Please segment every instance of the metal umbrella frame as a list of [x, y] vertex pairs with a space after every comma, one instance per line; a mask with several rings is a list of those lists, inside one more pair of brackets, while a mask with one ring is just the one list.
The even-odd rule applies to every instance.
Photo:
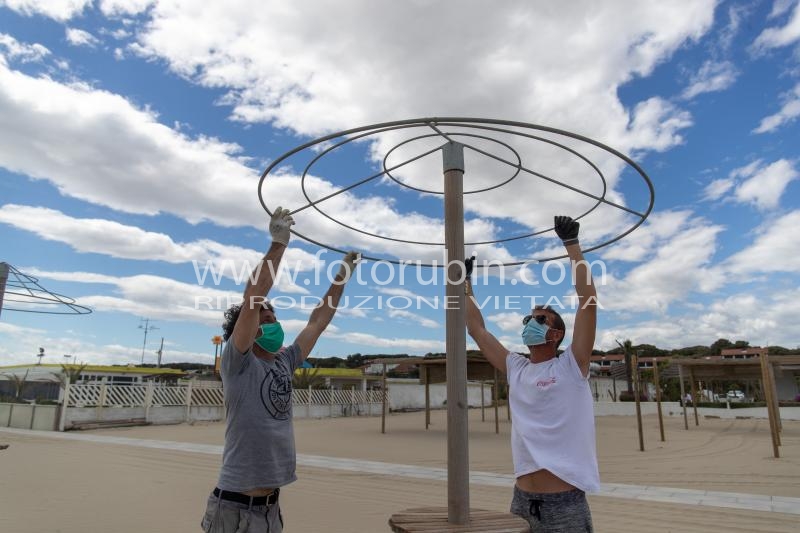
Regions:
[[[44, 314], [78, 315], [89, 314], [93, 311], [88, 307], [75, 303], [75, 299], [70, 297], [47, 290], [39, 284], [38, 278], [24, 273], [7, 263], [0, 263], [0, 276], [7, 269], [6, 276], [3, 276], [5, 283], [0, 285], [0, 311], [11, 311]], [[54, 309], [28, 309], [15, 306], [9, 307], [8, 302], [19, 304], [42, 305], [58, 307]]]
[[[420, 139], [441, 137], [445, 143], [466, 137], [496, 142], [511, 151], [517, 161], [511, 161], [469, 144], [460, 143], [465, 147], [516, 169], [511, 177], [489, 187], [463, 192], [463, 194], [475, 194], [503, 187], [524, 173], [562, 187], [594, 200], [594, 204], [588, 210], [573, 217], [576, 221], [582, 219], [602, 205], [614, 207], [636, 217], [634, 223], [623, 232], [582, 250], [586, 252], [596, 250], [618, 241], [632, 232], [644, 222], [653, 209], [655, 196], [653, 184], [643, 169], [632, 159], [611, 147], [585, 136], [551, 127], [520, 122], [480, 118], [443, 117], [439, 118], [420, 118], [374, 124], [337, 132], [312, 140], [285, 153], [271, 163], [262, 174], [258, 186], [259, 201], [269, 216], [273, 212], [266, 204], [263, 193], [263, 187], [268, 176], [292, 156], [308, 149], [323, 149], [304, 167], [301, 178], [301, 190], [308, 204], [293, 210], [292, 215], [311, 207], [328, 219], [352, 231], [380, 239], [409, 244], [444, 247], [445, 242], [417, 241], [376, 234], [345, 223], [321, 209], [318, 205], [338, 195], [385, 176], [401, 186], [427, 194], [444, 194], [436, 191], [414, 187], [399, 180], [391, 173], [399, 168], [441, 150], [439, 146], [389, 167], [387, 161], [392, 152], [404, 145]], [[311, 199], [306, 188], [306, 179], [312, 167], [325, 156], [350, 143], [386, 132], [420, 127], [429, 129], [434, 132], [405, 139], [388, 150], [383, 159], [382, 170], [321, 198]], [[487, 135], [447, 130], [454, 127], [506, 134], [520, 137], [539, 143], [546, 143], [565, 151], [586, 163], [595, 172], [602, 183], [602, 192], [599, 196], [581, 190], [555, 178], [525, 167], [518, 152], [509, 145]], [[584, 154], [557, 141], [543, 137], [537, 133], [554, 134], [599, 148], [619, 159], [636, 172], [646, 185], [649, 197], [645, 210], [636, 210], [607, 199], [607, 181], [601, 170]], [[553, 227], [488, 241], [465, 242], [465, 246], [501, 243], [533, 237], [552, 231]], [[515, 266], [561, 259], [568, 256], [564, 254], [550, 257], [535, 257], [520, 261], [493, 262], [486, 266]], [[319, 241], [295, 230], [290, 230], [298, 237], [329, 250], [345, 254], [346, 250]], [[361, 259], [405, 265], [406, 261], [363, 255]], [[415, 262], [417, 266], [442, 268], [444, 264]]]
[[[301, 190], [308, 203], [291, 213], [311, 208], [330, 220], [353, 231], [376, 238], [410, 244], [438, 246], [444, 247], [450, 262], [446, 265], [416, 263], [418, 267], [448, 267], [446, 290], [447, 300], [456, 304], [446, 307], [447, 456], [448, 523], [464, 524], [470, 521], [469, 496], [468, 426], [466, 382], [465, 295], [462, 278], [454, 283], [452, 274], [458, 264], [463, 265], [465, 246], [503, 242], [531, 237], [555, 229], [551, 228], [496, 240], [480, 242], [464, 242], [464, 195], [490, 191], [509, 184], [523, 172], [593, 199], [594, 205], [575, 219], [581, 219], [603, 204], [613, 206], [639, 218], [624, 233], [584, 250], [594, 250], [618, 241], [641, 225], [652, 210], [654, 203], [654, 188], [648, 176], [634, 161], [617, 151], [592, 139], [558, 129], [518, 122], [468, 118], [423, 118], [369, 125], [332, 134], [307, 142], [279, 157], [262, 174], [258, 187], [259, 200], [267, 213], [273, 215], [264, 200], [263, 187], [267, 176], [286, 162], [289, 157], [308, 149], [319, 151], [304, 168], [301, 179]], [[444, 242], [413, 241], [365, 231], [343, 222], [319, 209], [318, 204], [385, 175], [400, 185], [424, 194], [444, 194]], [[383, 156], [382, 170], [314, 201], [308, 194], [305, 181], [312, 167], [325, 156], [350, 143], [383, 133], [410, 128], [425, 128], [434, 131], [407, 139], [395, 145]], [[519, 153], [508, 144], [471, 130], [518, 136], [540, 143], [547, 143], [579, 158], [594, 170], [602, 182], [602, 194], [597, 196], [524, 166]], [[640, 212], [606, 199], [607, 182], [601, 170], [584, 155], [560, 142], [534, 134], [541, 132], [555, 134], [593, 145], [619, 158], [636, 171], [646, 184], [650, 195], [646, 210]], [[464, 149], [469, 149], [516, 169], [511, 176], [491, 186], [469, 191], [463, 190], [463, 177], [465, 170]], [[444, 193], [405, 184], [391, 174], [394, 170], [438, 151], [442, 153]], [[441, 137], [445, 143], [390, 167], [388, 157], [400, 147], [413, 141]], [[497, 156], [470, 144], [459, 142], [464, 139], [482, 139], [502, 145], [516, 157], [516, 162]], [[341, 249], [317, 241], [304, 234], [291, 230], [300, 238], [333, 251], [346, 253]], [[565, 255], [533, 259], [523, 262], [491, 263], [495, 266], [512, 266], [534, 261], [540, 262], [563, 258]], [[361, 255], [364, 259], [400, 264], [405, 262]]]

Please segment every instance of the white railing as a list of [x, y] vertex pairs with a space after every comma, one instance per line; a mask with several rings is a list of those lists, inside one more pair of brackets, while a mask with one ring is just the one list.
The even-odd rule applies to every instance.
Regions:
[[[165, 386], [157, 385], [126, 385], [80, 384], [70, 385], [67, 401], [67, 407], [119, 407], [158, 406], [182, 406], [187, 405], [224, 406], [224, 393], [222, 387], [197, 386], [193, 383], [188, 385]], [[293, 405], [346, 405], [376, 403], [382, 403], [381, 391], [310, 389], [294, 389], [292, 395]]]
[[368, 404], [373, 403], [377, 404], [382, 403], [381, 391], [345, 390], [338, 390], [294, 389], [292, 393], [293, 405], [297, 406], [302, 405], [345, 405]]
[[189, 386], [154, 386], [152, 389], [152, 405], [159, 406], [178, 406], [185, 405]]
[[[68, 408], [61, 411], [60, 429], [80, 426], [84, 424], [124, 422], [173, 423], [197, 420], [220, 420], [224, 418], [224, 392], [222, 387], [215, 383], [210, 385], [200, 382], [181, 383], [174, 385], [163, 385], [150, 382], [144, 385], [72, 384], [63, 389], [63, 404]], [[383, 397], [382, 391], [293, 389], [292, 394], [295, 417], [326, 417], [380, 414]]]

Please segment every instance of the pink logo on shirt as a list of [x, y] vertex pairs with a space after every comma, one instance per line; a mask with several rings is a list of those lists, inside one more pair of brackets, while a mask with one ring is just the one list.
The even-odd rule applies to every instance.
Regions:
[[540, 380], [536, 382], [536, 386], [542, 388], [546, 388], [553, 384], [557, 381], [555, 376], [554, 376], [544, 380]]

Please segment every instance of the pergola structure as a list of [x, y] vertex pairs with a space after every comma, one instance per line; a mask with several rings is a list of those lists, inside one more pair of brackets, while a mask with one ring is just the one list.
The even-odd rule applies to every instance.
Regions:
[[[682, 398], [685, 397], [684, 386], [684, 379], [687, 373], [691, 386], [692, 397], [696, 398], [698, 380], [747, 380], [760, 381], [762, 393], [766, 402], [771, 433], [774, 457], [779, 458], [781, 441], [780, 434], [782, 430], [775, 379], [775, 371], [779, 372], [800, 370], [800, 355], [776, 356], [769, 356], [766, 347], [759, 350], [759, 356], [755, 358], [734, 360], [716, 359], [697, 359], [673, 360], [673, 365], [677, 365], [679, 373]], [[686, 401], [683, 406], [685, 429], [689, 430]], [[693, 401], [695, 424], [699, 426], [699, 419], [697, 409], [697, 401]]]
[[[485, 382], [491, 382], [493, 386], [493, 397], [495, 432], [499, 434], [498, 397], [498, 388], [500, 384], [507, 384], [507, 377], [492, 366], [484, 355], [467, 355], [467, 381], [481, 381], [482, 391], [481, 404], [482, 420], [485, 420], [483, 396], [483, 386]], [[418, 361], [420, 368], [420, 380], [425, 384], [425, 429], [427, 430], [430, 424], [430, 397], [429, 388], [430, 384], [446, 382], [446, 368], [447, 360], [444, 356], [440, 358], [429, 358]], [[507, 416], [510, 421], [510, 407]]]
[[[773, 446], [774, 457], [779, 458], [780, 434], [782, 428], [775, 379], [775, 374], [781, 375], [786, 372], [796, 373], [800, 371], [800, 355], [776, 356], [769, 356], [767, 348], [750, 348], [758, 356], [747, 359], [691, 358], [672, 358], [666, 368], [659, 369], [657, 357], [639, 359], [634, 353], [631, 363], [635, 399], [637, 404], [636, 411], [640, 450], [644, 451], [642, 420], [639, 404], [642, 388], [641, 372], [645, 369], [639, 367], [639, 361], [652, 361], [653, 378], [658, 406], [658, 415], [661, 437], [661, 442], [665, 441], [663, 418], [661, 410], [660, 379], [679, 377], [685, 429], [689, 430], [685, 388], [685, 379], [689, 380], [692, 399], [698, 397], [697, 384], [701, 381], [748, 381], [759, 382], [767, 407]], [[610, 375], [616, 379], [625, 379], [625, 366], [622, 362], [611, 366]], [[700, 426], [696, 399], [692, 404], [696, 426]]]
[[[387, 393], [387, 366], [396, 364], [409, 363], [419, 366], [419, 379], [425, 386], [425, 430], [430, 427], [430, 384], [445, 383], [447, 379], [446, 372], [447, 357], [425, 358], [426, 359], [405, 357], [399, 358], [389, 358], [372, 359], [370, 363], [382, 365], [382, 375], [383, 405], [381, 421], [381, 433], [386, 433]], [[481, 408], [482, 420], [485, 420], [485, 415], [483, 401], [483, 387], [485, 383], [491, 383], [493, 388], [493, 398], [495, 426], [495, 432], [499, 434], [498, 393], [498, 387], [507, 382], [506, 376], [499, 372], [481, 355], [467, 355], [467, 381], [480, 381], [482, 388], [482, 403]], [[506, 415], [510, 421], [510, 409]]]

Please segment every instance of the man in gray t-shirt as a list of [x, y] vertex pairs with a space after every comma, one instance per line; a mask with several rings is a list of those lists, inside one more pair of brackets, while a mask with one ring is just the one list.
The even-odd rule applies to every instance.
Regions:
[[296, 455], [292, 422], [292, 377], [296, 368], [304, 361], [334, 316], [346, 283], [354, 271], [358, 256], [354, 251], [344, 257], [339, 272], [321, 302], [311, 313], [308, 323], [290, 346], [283, 346], [284, 333], [271, 304], [266, 301], [266, 295], [271, 288], [290, 235], [290, 227], [294, 222], [288, 211], [279, 207], [271, 217], [270, 226], [272, 245], [254, 272], [244, 292], [244, 303], [227, 309], [223, 326], [225, 343], [222, 351], [221, 376], [223, 381], [227, 423], [222, 467], [217, 485], [208, 499], [206, 512], [201, 523], [202, 531], [220, 533], [282, 533], [283, 525], [278, 499], [279, 488], [296, 480]]

